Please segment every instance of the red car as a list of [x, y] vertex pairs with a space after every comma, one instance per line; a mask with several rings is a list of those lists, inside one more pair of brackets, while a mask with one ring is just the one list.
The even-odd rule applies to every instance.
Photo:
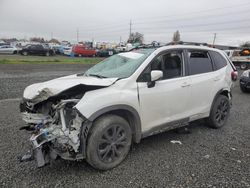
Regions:
[[75, 56], [96, 56], [96, 52], [97, 53], [95, 49], [89, 48], [87, 48], [83, 45], [75, 45], [74, 47], [73, 45], [72, 52], [73, 52]]

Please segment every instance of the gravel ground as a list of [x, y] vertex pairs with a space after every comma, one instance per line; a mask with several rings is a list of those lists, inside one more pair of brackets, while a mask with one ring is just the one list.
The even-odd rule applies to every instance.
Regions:
[[[242, 94], [237, 83], [233, 91], [233, 107], [231, 111], [231, 115], [227, 125], [221, 129], [217, 130], [211, 129], [204, 126], [203, 122], [197, 122], [190, 125], [191, 134], [179, 134], [173, 131], [168, 132], [146, 138], [141, 141], [141, 143], [133, 146], [130, 153], [125, 161], [115, 169], [105, 172], [96, 171], [85, 162], [71, 162], [60, 160], [55, 161], [54, 163], [41, 169], [37, 169], [35, 162], [19, 163], [16, 156], [25, 152], [28, 146], [28, 133], [17, 129], [24, 124], [19, 116], [18, 99], [12, 100], [10, 98], [20, 98], [24, 87], [34, 82], [47, 80], [56, 77], [82, 71], [87, 68], [83, 65], [0, 65], [0, 99], [5, 99], [0, 101], [0, 151], [1, 155], [0, 162], [0, 186], [3, 187], [250, 187], [250, 118], [249, 114], [250, 110], [250, 94]], [[182, 142], [182, 145], [176, 144], [172, 144], [170, 140], [178, 140]]]
[[25, 87], [33, 83], [45, 81], [55, 78], [67, 75], [84, 72], [88, 68], [92, 65], [76, 64], [52, 64], [48, 65], [38, 64], [15, 64], [11, 65], [5, 64], [0, 64], [0, 87], [1, 91], [0, 95], [0, 99], [21, 97], [23, 91]]

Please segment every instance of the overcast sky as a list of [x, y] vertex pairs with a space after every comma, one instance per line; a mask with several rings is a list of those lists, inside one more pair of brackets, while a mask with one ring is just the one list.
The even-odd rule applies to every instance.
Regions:
[[0, 0], [0, 38], [18, 37], [17, 38], [43, 37], [50, 40], [51, 36], [60, 40], [76, 41], [77, 29], [79, 32], [79, 39], [85, 41], [90, 41], [93, 39], [96, 41], [104, 41], [119, 42], [120, 36], [123, 42], [129, 37], [129, 22], [132, 21], [132, 32], [139, 32], [144, 34], [145, 42], [149, 43], [154, 40], [162, 42], [167, 42], [171, 41], [174, 31], [179, 30], [180, 32], [182, 41], [191, 41], [212, 43], [214, 34], [217, 33], [216, 44], [236, 45], [246, 41], [250, 41], [250, 0], [235, 1], [223, 0]]

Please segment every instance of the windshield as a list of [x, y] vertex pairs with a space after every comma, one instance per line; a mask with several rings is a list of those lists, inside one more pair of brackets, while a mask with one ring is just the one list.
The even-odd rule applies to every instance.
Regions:
[[121, 53], [110, 57], [102, 61], [91, 68], [85, 73], [85, 76], [93, 76], [101, 78], [126, 78], [132, 75], [136, 70], [144, 61], [154, 50], [155, 49], [141, 49], [143, 50], [139, 50], [131, 52]]

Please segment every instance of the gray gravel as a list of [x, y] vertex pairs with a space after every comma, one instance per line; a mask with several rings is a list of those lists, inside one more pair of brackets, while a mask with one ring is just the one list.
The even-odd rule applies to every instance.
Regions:
[[[96, 171], [83, 161], [81, 162], [71, 162], [60, 160], [56, 161], [55, 163], [40, 169], [36, 168], [35, 162], [19, 163], [16, 156], [25, 152], [28, 146], [28, 142], [29, 134], [23, 131], [17, 129], [24, 124], [19, 117], [18, 101], [14, 100], [0, 100], [0, 151], [1, 155], [0, 162], [0, 186], [3, 187], [215, 187], [250, 187], [250, 94], [242, 94], [237, 84], [233, 92], [234, 97], [233, 102], [233, 106], [228, 124], [224, 128], [216, 130], [205, 127], [202, 122], [195, 123], [190, 126], [191, 134], [178, 134], [172, 131], [153, 136], [142, 140], [140, 144], [134, 145], [128, 157], [121, 165], [114, 169], [106, 172]], [[85, 66], [58, 65], [54, 66], [42, 65], [22, 65], [21, 67], [14, 65], [0, 65], [0, 99], [13, 98], [21, 97], [22, 90], [25, 86], [37, 81], [42, 81], [66, 74], [71, 74], [85, 69]], [[172, 139], [182, 141], [182, 145], [169, 143]]]
[[0, 99], [21, 97], [23, 91], [25, 87], [33, 83], [45, 81], [55, 78], [63, 76], [78, 73], [82, 73], [92, 65], [76, 64], [53, 64], [49, 65], [37, 64], [16, 64], [12, 65], [4, 64], [0, 64]]

